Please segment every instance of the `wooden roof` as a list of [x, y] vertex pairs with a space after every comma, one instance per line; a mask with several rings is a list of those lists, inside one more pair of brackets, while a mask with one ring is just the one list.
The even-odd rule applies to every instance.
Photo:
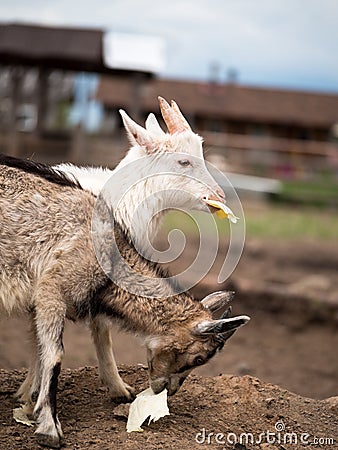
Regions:
[[[142, 109], [146, 111], [158, 111], [157, 95], [161, 95], [168, 100], [175, 99], [185, 114], [196, 115], [235, 120], [282, 124], [294, 124], [322, 128], [327, 128], [338, 122], [338, 95], [287, 90], [258, 88], [233, 84], [215, 84], [199, 82], [192, 82], [163, 79], [153, 79], [143, 87]], [[102, 77], [96, 97], [107, 106], [120, 107], [131, 109], [133, 101], [133, 89], [128, 79], [117, 77], [113, 79], [107, 77]]]
[[126, 75], [135, 72], [131, 71], [112, 69], [105, 66], [103, 58], [103, 37], [104, 31], [99, 29], [59, 27], [50, 27], [37, 25], [19, 24], [0, 24], [0, 64], [37, 66], [48, 68], [57, 69]]

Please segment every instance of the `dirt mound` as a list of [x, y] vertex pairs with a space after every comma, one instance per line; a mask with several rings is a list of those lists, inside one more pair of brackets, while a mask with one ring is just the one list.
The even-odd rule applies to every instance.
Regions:
[[[338, 421], [338, 398], [322, 401], [304, 398], [273, 385], [264, 383], [250, 376], [241, 377], [226, 375], [211, 377], [190, 376], [177, 395], [169, 399], [170, 416], [164, 418], [157, 422], [145, 427], [143, 433], [125, 433], [128, 407], [114, 404], [109, 398], [105, 389], [100, 385], [96, 368], [87, 367], [75, 370], [65, 369], [60, 377], [59, 394], [59, 415], [66, 438], [66, 449], [99, 450], [122, 448], [127, 450], [190, 449], [200, 449], [204, 447], [210, 449], [257, 450], [285, 450], [311, 448], [337, 449]], [[13, 395], [26, 374], [24, 370], [8, 372], [0, 370], [0, 437], [1, 449], [25, 450], [37, 448], [33, 430], [17, 423], [12, 418], [12, 409], [16, 406]], [[144, 367], [123, 367], [120, 371], [125, 381], [132, 385], [140, 392], [148, 386], [147, 371]]]

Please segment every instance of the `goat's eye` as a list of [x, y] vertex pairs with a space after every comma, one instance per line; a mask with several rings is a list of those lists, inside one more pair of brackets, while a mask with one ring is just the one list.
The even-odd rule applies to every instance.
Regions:
[[206, 362], [205, 361], [203, 357], [199, 356], [197, 356], [194, 360], [194, 364], [195, 366], [202, 365]]
[[186, 167], [191, 165], [191, 162], [187, 159], [182, 159], [184, 160], [179, 160], [178, 162], [182, 167]]

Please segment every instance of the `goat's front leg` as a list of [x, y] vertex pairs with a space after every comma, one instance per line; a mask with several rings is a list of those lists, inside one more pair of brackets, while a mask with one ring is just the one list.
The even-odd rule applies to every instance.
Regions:
[[31, 415], [33, 414], [34, 405], [36, 401], [38, 393], [40, 389], [40, 359], [37, 354], [37, 340], [35, 320], [35, 315], [30, 315], [30, 329], [32, 349], [31, 350], [31, 361], [27, 376], [15, 395], [19, 400], [25, 403], [25, 410], [26, 414]]
[[56, 448], [60, 448], [63, 440], [63, 435], [60, 423], [57, 416], [56, 401], [58, 378], [60, 372], [63, 353], [63, 347], [62, 340], [65, 317], [65, 306], [58, 292], [53, 293], [51, 287], [46, 285], [46, 289], [39, 289], [39, 293], [35, 301], [36, 313], [36, 325], [40, 364], [40, 389], [34, 410], [34, 415], [37, 421], [37, 428], [36, 433], [38, 437], [38, 443], [41, 445]]
[[121, 378], [118, 372], [117, 366], [113, 354], [111, 332], [111, 324], [105, 317], [97, 316], [92, 320], [90, 324], [92, 335], [96, 350], [98, 361], [100, 377], [103, 384], [109, 388], [109, 391], [113, 399], [123, 402], [124, 401], [131, 402], [135, 397], [135, 395], [132, 387], [125, 383]]

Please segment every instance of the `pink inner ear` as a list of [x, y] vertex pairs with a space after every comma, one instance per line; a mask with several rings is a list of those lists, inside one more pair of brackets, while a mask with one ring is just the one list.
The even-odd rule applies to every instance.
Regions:
[[139, 133], [138, 131], [134, 130], [131, 131], [133, 137], [137, 143], [139, 145], [146, 148], [148, 152], [149, 151], [154, 147], [154, 146], [152, 141], [149, 136], [143, 135], [143, 133]]
[[149, 142], [145, 144], [145, 145], [147, 152], [152, 153], [156, 151], [156, 143], [154, 142]]

